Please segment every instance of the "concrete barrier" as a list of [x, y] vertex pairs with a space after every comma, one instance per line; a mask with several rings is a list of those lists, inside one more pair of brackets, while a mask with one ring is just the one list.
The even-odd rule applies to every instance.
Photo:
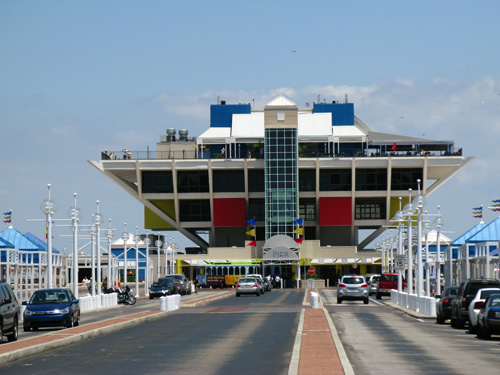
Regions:
[[318, 293], [314, 292], [310, 292], [310, 300], [311, 308], [318, 308]]
[[409, 296], [407, 292], [398, 293], [400, 292], [393, 290], [391, 292], [391, 302], [400, 306], [411, 310], [419, 313], [426, 316], [432, 317], [436, 316], [436, 301], [434, 297], [429, 297], [423, 296], [419, 297], [415, 294], [410, 294]]
[[80, 313], [84, 312], [101, 309], [113, 307], [117, 305], [117, 293], [113, 293], [109, 294], [105, 294], [93, 296], [85, 296], [79, 298], [80, 308]]

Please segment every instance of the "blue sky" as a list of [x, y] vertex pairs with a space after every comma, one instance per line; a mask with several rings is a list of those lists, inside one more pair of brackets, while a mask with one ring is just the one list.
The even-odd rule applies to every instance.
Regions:
[[[91, 166], [86, 160], [97, 160], [102, 150], [120, 150], [124, 147], [137, 151], [153, 148], [168, 127], [189, 129], [190, 135], [197, 136], [209, 126], [209, 107], [220, 97], [230, 103], [253, 102], [258, 109], [281, 93], [302, 107], [319, 96], [328, 100], [342, 100], [347, 92], [359, 118], [377, 130], [436, 139], [450, 139], [476, 160], [427, 199], [429, 213], [441, 204], [449, 237], [456, 238], [478, 222], [472, 218], [471, 208], [500, 198], [500, 145], [500, 30], [498, 1], [423, 1], [419, 2], [387, 1], [252, 1], [147, 1], [4, 1], [0, 2], [0, 123], [2, 146], [0, 211], [14, 210], [14, 227], [44, 237], [44, 225], [25, 221], [42, 217], [39, 206], [47, 194], [47, 182], [52, 185], [52, 196], [59, 208], [56, 218], [66, 218], [76, 191], [84, 222], [89, 222], [99, 199], [102, 214], [121, 232], [126, 221], [129, 230], [142, 232], [143, 212], [141, 205]], [[71, 247], [68, 228], [56, 228], [54, 245]], [[485, 210], [485, 222], [497, 217], [492, 211]], [[176, 235], [180, 246], [189, 243]]]

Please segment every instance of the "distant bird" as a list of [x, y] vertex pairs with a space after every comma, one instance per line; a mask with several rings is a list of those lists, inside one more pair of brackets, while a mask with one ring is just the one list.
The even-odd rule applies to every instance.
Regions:
[[291, 53], [296, 53], [296, 50], [292, 50]]

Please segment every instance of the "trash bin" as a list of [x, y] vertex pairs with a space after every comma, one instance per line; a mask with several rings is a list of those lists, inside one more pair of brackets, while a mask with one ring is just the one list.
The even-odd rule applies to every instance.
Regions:
[[167, 310], [167, 298], [166, 296], [162, 296], [161, 298], [160, 296], [160, 310], [165, 311]]

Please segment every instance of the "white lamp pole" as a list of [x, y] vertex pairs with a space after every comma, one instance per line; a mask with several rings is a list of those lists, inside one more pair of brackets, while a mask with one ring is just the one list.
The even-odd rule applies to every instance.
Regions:
[[[428, 235], [430, 231], [430, 226], [429, 222], [425, 216], [424, 215], [423, 226], [423, 231], [425, 238], [425, 260], [426, 258], [425, 265], [426, 278], [425, 291], [425, 295], [429, 297], [430, 295], [430, 276], [429, 261], [428, 240]], [[423, 212], [426, 215], [427, 211]]]
[[113, 232], [111, 228], [111, 219], [108, 219], [108, 222], [109, 226], [107, 231], [108, 245], [108, 259], [107, 276], [108, 280], [107, 284], [107, 288], [108, 288], [112, 287], [113, 283], [113, 278], [111, 274], [111, 262], [112, 258], [111, 253], [111, 247], [113, 235]]
[[443, 221], [440, 212], [440, 206], [437, 206], [438, 210], [438, 215], [434, 221], [434, 226], [435, 226], [437, 230], [436, 245], [436, 265], [435, 267], [437, 275], [436, 276], [436, 295], [441, 295], [441, 283], [440, 278], [441, 280], [440, 259], [440, 231], [443, 225]]
[[47, 241], [47, 280], [46, 282], [47, 288], [53, 288], [53, 266], [52, 251], [53, 253], [52, 244], [52, 216], [57, 211], [57, 207], [54, 201], [50, 197], [50, 189], [52, 185], [48, 184], [48, 199], [45, 199], [42, 204], [41, 207], [42, 212], [46, 215]]
[[167, 241], [166, 240], [163, 244], [163, 248], [165, 256], [165, 271], [164, 269], [165, 277], [168, 274], [170, 274], [168, 267], [168, 259], [167, 252], [168, 254], [169, 245]]
[[148, 231], [146, 231], [146, 236], [144, 240], [144, 242], [146, 246], [145, 255], [146, 253], [146, 262], [145, 281], [145, 293], [146, 297], [149, 293], [149, 289], [148, 288], [151, 282], [150, 281], [150, 276], [149, 272], [150, 268], [149, 261], [149, 245], [151, 244], [151, 240], [149, 237]]
[[133, 240], [135, 244], [135, 296], [139, 298], [139, 280], [138, 282], [139, 276], [139, 254], [138, 245], [140, 241], [140, 237], [137, 232], [138, 228], [136, 225], [136, 232], [134, 238], [133, 236]]
[[409, 192], [409, 203], [404, 207], [405, 215], [408, 215], [408, 235], [407, 244], [408, 252], [407, 250], [408, 264], [407, 287], [408, 291], [408, 295], [413, 294], [413, 264], [412, 241], [412, 216], [414, 209], [413, 204], [411, 198], [411, 194], [412, 190], [410, 187]]
[[417, 219], [417, 273], [418, 277], [417, 282], [417, 296], [421, 297], [423, 293], [423, 276], [422, 253], [422, 210], [426, 203], [425, 196], [420, 194], [420, 186], [421, 180], [417, 178], [418, 188], [418, 194], [414, 200], [414, 204], [416, 205], [418, 214]]
[[73, 248], [72, 271], [72, 290], [75, 297], [78, 298], [78, 276], [79, 272], [78, 255], [78, 223], [81, 218], [81, 211], [77, 206], [76, 201], [77, 193], [74, 193], [74, 206], [69, 209], [68, 215], [72, 221], [73, 239]]
[[[399, 197], [399, 209], [395, 215], [395, 219], [398, 223], [398, 237], [397, 254], [400, 260], [404, 253], [403, 246], [403, 238], [402, 223], [404, 220], [404, 216], [403, 212], [401, 208], [402, 197]], [[402, 291], [402, 275], [404, 271], [404, 261], [403, 263], [403, 269], [399, 268], [398, 271], [398, 292], [401, 293]]]
[[97, 292], [99, 296], [101, 296], [102, 288], [101, 262], [101, 254], [100, 231], [100, 226], [102, 223], [102, 216], [99, 212], [99, 200], [96, 201], [97, 205], [97, 211], [95, 215], [94, 216], [94, 224], [96, 229], [97, 255]]
[[129, 234], [127, 231], [127, 225], [128, 224], [124, 223], [124, 231], [122, 234], [121, 238], [124, 242], [124, 258], [123, 256], [124, 261], [124, 265], [123, 269], [124, 275], [124, 285], [127, 285], [127, 242], [129, 238]]
[[161, 278], [160, 277], [160, 272], [161, 268], [160, 263], [160, 254], [162, 245], [162, 241], [160, 239], [160, 235], [158, 232], [158, 238], [155, 242], [155, 245], [157, 249], [157, 279]]
[[91, 238], [91, 296], [95, 296], [96, 285], [95, 264], [95, 239], [96, 229], [95, 225], [92, 225], [90, 230]]

